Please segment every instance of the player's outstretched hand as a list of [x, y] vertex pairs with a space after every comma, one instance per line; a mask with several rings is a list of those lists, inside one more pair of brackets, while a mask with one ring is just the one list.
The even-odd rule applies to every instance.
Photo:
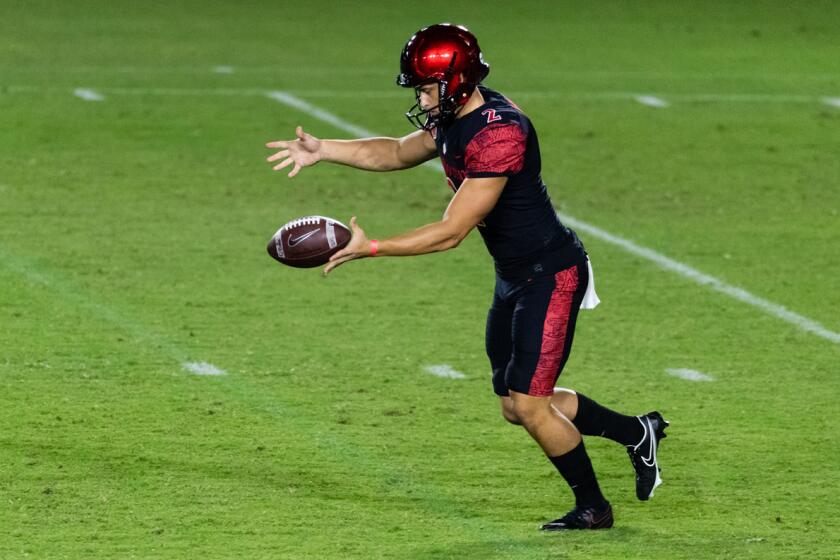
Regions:
[[323, 270], [323, 276], [328, 275], [333, 269], [350, 260], [367, 257], [371, 256], [371, 243], [366, 236], [364, 232], [357, 224], [355, 215], [350, 221], [350, 228], [352, 232], [352, 236], [350, 241], [346, 247], [332, 255]]
[[282, 161], [273, 167], [276, 172], [294, 163], [293, 169], [288, 173], [288, 177], [292, 178], [304, 167], [313, 165], [321, 160], [321, 141], [313, 136], [303, 131], [302, 127], [298, 126], [295, 131], [297, 139], [289, 141], [273, 141], [266, 144], [267, 148], [278, 148], [282, 150], [266, 158], [268, 162]]

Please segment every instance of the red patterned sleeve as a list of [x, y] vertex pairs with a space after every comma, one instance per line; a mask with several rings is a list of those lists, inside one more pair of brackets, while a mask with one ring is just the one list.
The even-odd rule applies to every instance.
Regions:
[[482, 177], [505, 176], [516, 174], [522, 170], [524, 163], [527, 140], [527, 136], [518, 125], [511, 123], [500, 124], [484, 127], [473, 137], [467, 146], [465, 154], [465, 164], [468, 177]]

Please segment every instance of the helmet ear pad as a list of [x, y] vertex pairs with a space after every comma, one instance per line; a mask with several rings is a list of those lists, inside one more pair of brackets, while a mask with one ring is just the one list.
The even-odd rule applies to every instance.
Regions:
[[457, 112], [461, 106], [465, 105], [475, 90], [477, 86], [464, 80], [463, 74], [452, 75], [448, 80], [438, 80], [438, 87], [439, 99], [438, 106], [440, 109], [442, 120], [450, 120]]
[[453, 104], [456, 106], [461, 106], [467, 103], [467, 102], [477, 87], [477, 83], [472, 83], [466, 79], [462, 72], [453, 76], [448, 84], [448, 99], [451, 99]]

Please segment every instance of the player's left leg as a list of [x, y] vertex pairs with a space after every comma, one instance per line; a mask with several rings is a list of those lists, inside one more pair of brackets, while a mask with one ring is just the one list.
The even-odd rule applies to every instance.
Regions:
[[543, 530], [586, 529], [610, 528], [613, 523], [612, 507], [602, 494], [590, 459], [586, 451], [580, 434], [571, 422], [551, 406], [550, 396], [541, 397], [510, 391], [511, 397], [517, 417], [529, 434], [539, 445], [572, 490], [575, 497], [575, 508], [564, 517], [544, 525]]
[[516, 293], [516, 305], [512, 320], [513, 349], [505, 374], [505, 384], [513, 405], [513, 415], [537, 442], [569, 485], [575, 496], [575, 506], [568, 514], [543, 526], [544, 530], [589, 529], [609, 528], [613, 523], [612, 509], [602, 493], [579, 432], [571, 421], [551, 406], [554, 385], [569, 355], [578, 311], [587, 283], [587, 271], [585, 266], [577, 265], [551, 276], [537, 277], [527, 280]]
[[584, 395], [568, 389], [559, 389], [552, 397], [552, 405], [573, 422], [581, 434], [605, 437], [625, 446], [636, 474], [636, 493], [639, 500], [647, 500], [654, 495], [654, 490], [662, 483], [657, 455], [659, 442], [666, 437], [665, 428], [670, 424], [656, 411], [637, 416], [624, 415], [607, 408]]

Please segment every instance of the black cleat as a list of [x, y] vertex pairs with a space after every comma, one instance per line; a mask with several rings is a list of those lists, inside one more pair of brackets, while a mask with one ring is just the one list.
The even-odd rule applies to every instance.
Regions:
[[636, 473], [636, 495], [639, 500], [646, 501], [654, 495], [654, 490], [662, 483], [657, 458], [657, 451], [660, 440], [666, 437], [664, 430], [669, 425], [657, 410], [644, 415], [636, 417], [642, 425], [644, 430], [644, 435], [639, 444], [627, 447], [627, 451]]
[[541, 530], [546, 531], [551, 531], [597, 529], [606, 529], [612, 527], [614, 520], [611, 506], [608, 502], [604, 507], [576, 507], [562, 517], [541, 526]]

